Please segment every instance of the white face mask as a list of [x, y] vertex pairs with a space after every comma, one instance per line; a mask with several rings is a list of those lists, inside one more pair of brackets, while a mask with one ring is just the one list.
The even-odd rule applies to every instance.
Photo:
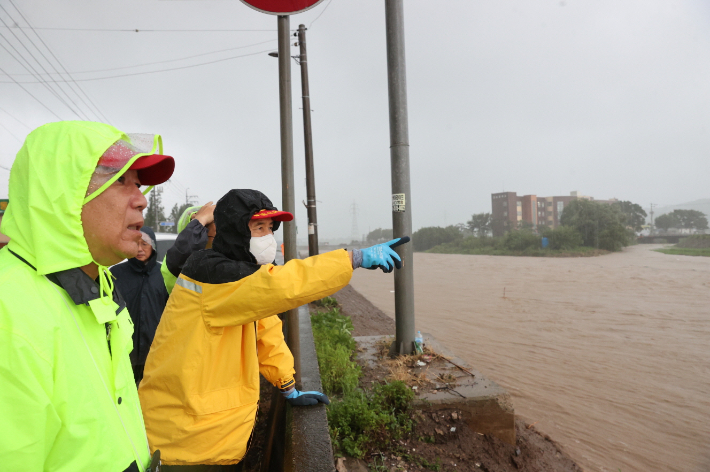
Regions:
[[275, 259], [277, 244], [273, 234], [268, 234], [261, 237], [252, 237], [250, 241], [250, 252], [255, 256], [257, 264], [263, 265], [272, 263]]

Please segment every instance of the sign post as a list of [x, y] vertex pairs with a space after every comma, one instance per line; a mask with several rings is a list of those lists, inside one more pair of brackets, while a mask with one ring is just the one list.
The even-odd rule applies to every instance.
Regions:
[[[290, 212], [295, 215], [295, 206], [293, 152], [292, 99], [290, 59], [290, 15], [306, 11], [314, 7], [324, 0], [241, 0], [246, 5], [260, 12], [277, 16], [278, 40], [280, 124], [282, 185], [282, 210]], [[294, 365], [296, 372], [296, 381], [300, 383], [300, 353], [298, 309], [288, 311], [287, 343], [294, 357]], [[293, 221], [283, 223], [284, 250], [284, 263], [297, 257], [296, 236], [296, 222], [295, 217]]]
[[[393, 238], [412, 235], [412, 202], [410, 184], [409, 143], [408, 132], [408, 115], [406, 85], [406, 72], [403, 7], [403, 0], [385, 0], [389, 110], [392, 204]], [[394, 273], [395, 291], [395, 315], [396, 327], [395, 340], [390, 350], [390, 355], [405, 355], [414, 353], [415, 327], [413, 278], [413, 244], [400, 245], [396, 250], [402, 259], [403, 267]]]

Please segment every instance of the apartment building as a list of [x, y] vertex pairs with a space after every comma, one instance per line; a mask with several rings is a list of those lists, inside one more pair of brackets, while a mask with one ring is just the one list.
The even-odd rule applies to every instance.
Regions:
[[590, 200], [602, 203], [614, 203], [617, 199], [603, 200], [596, 200], [592, 197], [581, 195], [576, 191], [572, 191], [569, 196], [560, 196], [540, 197], [532, 195], [517, 196], [517, 192], [505, 192], [492, 194], [492, 228], [494, 236], [502, 235], [507, 229], [518, 227], [526, 222], [534, 227], [549, 227], [556, 228], [559, 224], [565, 206], [573, 200], [582, 199]]

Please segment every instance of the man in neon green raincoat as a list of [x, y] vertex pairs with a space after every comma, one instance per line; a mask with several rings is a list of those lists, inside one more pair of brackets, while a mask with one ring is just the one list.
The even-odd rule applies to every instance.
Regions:
[[11, 471], [144, 471], [150, 466], [150, 454], [129, 358], [133, 327], [122, 297], [114, 290], [106, 267], [137, 254], [146, 200], [140, 190], [141, 184], [157, 185], [168, 179], [174, 170], [173, 157], [163, 156], [160, 136], [128, 135], [108, 125], [89, 122], [61, 122], [45, 125], [30, 133], [13, 164], [9, 185], [10, 202], [2, 222], [2, 231], [12, 239], [0, 252], [0, 469]]

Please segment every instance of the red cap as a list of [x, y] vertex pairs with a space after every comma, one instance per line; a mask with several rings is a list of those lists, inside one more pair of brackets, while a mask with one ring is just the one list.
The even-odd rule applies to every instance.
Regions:
[[275, 221], [291, 221], [295, 218], [292, 213], [284, 211], [262, 209], [251, 218], [252, 220], [259, 219], [263, 219], [270, 218]]
[[130, 168], [138, 171], [138, 176], [142, 185], [156, 185], [164, 183], [172, 176], [175, 165], [174, 158], [170, 156], [154, 154], [154, 155], [143, 156], [135, 161]]
[[[138, 176], [142, 185], [155, 185], [162, 184], [170, 178], [174, 170], [175, 165], [173, 157], [159, 154], [151, 154], [138, 158], [128, 169], [138, 170]], [[98, 165], [112, 169], [120, 170], [134, 155], [141, 153], [134, 146], [121, 140], [119, 140], [106, 150], [99, 160]]]

